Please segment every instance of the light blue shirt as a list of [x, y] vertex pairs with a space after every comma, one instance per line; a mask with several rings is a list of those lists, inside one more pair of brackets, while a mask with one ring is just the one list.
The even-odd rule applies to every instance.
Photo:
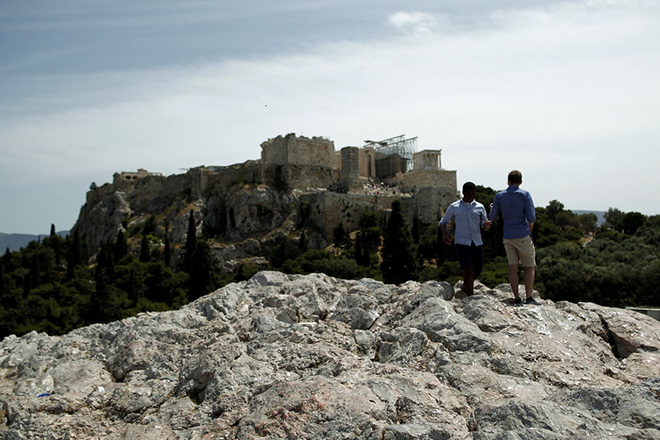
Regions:
[[501, 212], [503, 219], [503, 239], [509, 239], [523, 238], [532, 235], [528, 224], [535, 221], [535, 208], [530, 193], [521, 189], [516, 185], [510, 185], [507, 190], [499, 192], [495, 197], [490, 215], [490, 218], [493, 222]]
[[478, 246], [483, 245], [481, 234], [481, 228], [483, 228], [488, 217], [485, 208], [481, 203], [474, 201], [467, 203], [461, 199], [451, 204], [442, 218], [438, 225], [443, 224], [447, 225], [453, 219], [455, 223], [455, 235], [454, 240], [456, 244], [471, 246], [472, 243]]

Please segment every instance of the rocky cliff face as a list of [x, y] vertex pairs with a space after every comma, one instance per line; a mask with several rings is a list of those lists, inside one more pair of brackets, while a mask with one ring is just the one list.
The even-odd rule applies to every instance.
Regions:
[[[167, 177], [154, 176], [141, 179], [137, 182], [117, 182], [93, 189], [89, 192], [74, 229], [84, 241], [86, 257], [93, 259], [102, 243], [115, 239], [120, 230], [133, 237], [133, 243], [136, 248], [141, 233], [140, 228], [152, 215], [156, 221], [156, 230], [154, 235], [163, 242], [166, 234], [173, 245], [185, 244], [190, 212], [194, 216], [198, 234], [204, 232], [218, 240], [213, 249], [219, 262], [229, 264], [233, 260], [261, 256], [267, 253], [274, 240], [280, 236], [289, 234], [298, 226], [300, 206], [297, 196], [292, 192], [278, 191], [261, 184], [216, 184], [197, 198], [191, 196], [194, 179], [186, 174]], [[321, 240], [321, 245], [327, 246], [327, 242]]]
[[19, 338], [12, 336], [0, 342], [0, 438], [5, 439], [407, 439], [659, 439], [660, 427], [660, 323], [636, 312], [588, 304], [542, 302], [542, 306], [513, 307], [506, 285], [490, 290], [481, 285], [475, 297], [458, 299], [457, 289], [445, 283], [386, 285], [373, 280], [345, 281], [323, 275], [289, 276], [275, 272], [260, 272], [249, 281], [231, 284], [176, 311], [147, 314], [112, 323], [89, 326], [60, 337], [32, 333]]

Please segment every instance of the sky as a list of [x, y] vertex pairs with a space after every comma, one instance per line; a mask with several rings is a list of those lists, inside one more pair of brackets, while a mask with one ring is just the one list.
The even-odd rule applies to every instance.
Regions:
[[442, 168], [457, 171], [458, 186], [467, 180], [498, 190], [505, 188], [508, 171], [518, 168], [523, 174], [523, 184], [540, 208], [557, 199], [568, 209], [605, 211], [609, 208], [660, 215], [660, 1], [428, 0], [268, 0], [177, 1], [171, 0], [0, 0], [0, 232], [40, 234], [73, 228], [90, 185], [111, 182], [114, 173], [142, 168], [169, 176], [199, 165], [230, 165], [260, 158], [262, 141], [282, 135], [322, 136], [333, 141], [336, 150], [396, 136], [417, 137], [417, 150], [442, 149]]

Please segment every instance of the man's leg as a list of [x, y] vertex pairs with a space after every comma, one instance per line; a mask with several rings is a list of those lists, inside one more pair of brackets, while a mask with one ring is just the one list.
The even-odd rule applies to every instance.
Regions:
[[533, 265], [528, 267], [524, 267], [524, 279], [526, 294], [526, 298], [532, 298], [533, 294], [533, 288], [535, 276], [535, 270]]
[[475, 276], [474, 272], [472, 268], [468, 269], [465, 269], [463, 272], [464, 286], [466, 293], [468, 296], [472, 296], [474, 293], [474, 284]]
[[519, 284], [518, 265], [517, 264], [513, 265], [508, 265], [508, 276], [510, 285], [515, 298], [516, 299], [520, 299], [519, 292]]

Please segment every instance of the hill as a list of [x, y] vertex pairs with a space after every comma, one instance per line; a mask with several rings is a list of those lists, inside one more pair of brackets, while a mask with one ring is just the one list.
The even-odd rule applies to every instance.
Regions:
[[[0, 232], [0, 249], [3, 253], [7, 248], [12, 252], [18, 250], [23, 247], [27, 246], [31, 241], [37, 241], [47, 236], [47, 234], [40, 235], [26, 234], [19, 234], [13, 233], [9, 234]], [[56, 233], [62, 237], [66, 237], [70, 231], [60, 231]]]
[[444, 282], [385, 284], [369, 279], [347, 281], [320, 274], [288, 275], [277, 272], [260, 272], [247, 281], [232, 283], [175, 311], [150, 313], [106, 324], [91, 325], [58, 337], [32, 332], [18, 338], [12, 335], [0, 342], [0, 438], [209, 439], [432, 439], [463, 440], [592, 438], [597, 439], [660, 439], [660, 323], [640, 313], [592, 304], [544, 301], [542, 306], [512, 307], [510, 290], [503, 285], [491, 290], [481, 285], [473, 298], [459, 298], [460, 290]]

